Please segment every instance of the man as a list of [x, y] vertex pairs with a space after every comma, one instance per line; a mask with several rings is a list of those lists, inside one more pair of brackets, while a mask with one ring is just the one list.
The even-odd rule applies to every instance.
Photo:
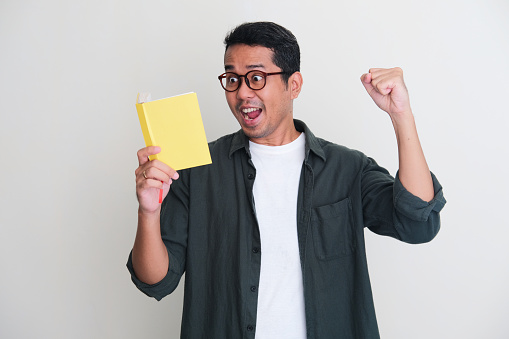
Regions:
[[[364, 228], [411, 243], [429, 242], [439, 230], [439, 212], [445, 203], [440, 184], [428, 169], [418, 138], [401, 69], [372, 69], [360, 79], [374, 102], [391, 117], [398, 142], [399, 171], [395, 179], [364, 154], [315, 137], [303, 122], [293, 119], [293, 100], [299, 96], [304, 81], [299, 71], [300, 53], [296, 38], [287, 30], [273, 22], [243, 23], [225, 38], [224, 74], [219, 76], [229, 106], [242, 129], [209, 144], [213, 164], [177, 172], [159, 161], [148, 161], [148, 156], [161, 150], [157, 147], [147, 147], [138, 152], [139, 166], [135, 172], [139, 205], [138, 231], [128, 265], [134, 283], [145, 293], [159, 300], [174, 290], [185, 271], [186, 275], [181, 337], [187, 338], [379, 338], [368, 274], [364, 243]], [[158, 202], [158, 191], [163, 186], [166, 198], [161, 206]]]

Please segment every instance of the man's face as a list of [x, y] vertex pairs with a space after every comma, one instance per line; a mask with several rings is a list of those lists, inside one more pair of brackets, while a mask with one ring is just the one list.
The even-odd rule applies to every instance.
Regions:
[[[297, 97], [299, 91], [291, 90], [296, 86], [292, 86], [292, 76], [287, 87], [280, 75], [272, 75], [267, 77], [265, 87], [260, 90], [252, 90], [245, 84], [245, 78], [242, 78], [240, 88], [233, 92], [225, 92], [227, 102], [232, 112], [238, 121], [245, 134], [254, 142], [270, 145], [280, 145], [292, 141], [296, 133], [293, 122], [293, 99]], [[243, 75], [252, 70], [260, 70], [267, 73], [283, 71], [272, 62], [273, 53], [270, 49], [259, 46], [250, 46], [242, 44], [238, 44], [229, 47], [226, 51], [224, 59], [225, 71], [232, 72]]]

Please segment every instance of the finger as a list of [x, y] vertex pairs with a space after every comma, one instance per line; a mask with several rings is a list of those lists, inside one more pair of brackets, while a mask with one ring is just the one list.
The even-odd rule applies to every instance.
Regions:
[[372, 77], [371, 73], [366, 73], [361, 76], [361, 80], [364, 85], [364, 83], [369, 84], [371, 82], [372, 78]]
[[397, 67], [393, 68], [371, 68], [370, 67], [369, 72], [374, 78], [385, 74], [393, 73], [401, 71], [402, 72], [401, 68]]
[[166, 164], [165, 163], [158, 160], [154, 160], [150, 162], [154, 167], [160, 170], [166, 174], [171, 178], [175, 180], [179, 179], [179, 175], [176, 170]]
[[393, 72], [387, 72], [383, 71], [385, 72], [375, 74], [372, 79], [371, 83], [378, 93], [383, 95], [387, 95], [392, 92], [392, 91], [399, 81], [397, 74]]
[[158, 191], [163, 190], [163, 198], [166, 196], [170, 189], [172, 182], [164, 183], [160, 181], [151, 179], [147, 179], [137, 183], [136, 192], [138, 199], [143, 196], [147, 197], [151, 196], [151, 199], [156, 197], [156, 196], [162, 194]]
[[137, 176], [151, 166], [156, 166], [164, 172], [168, 174], [170, 178], [176, 180], [179, 178], [179, 174], [174, 169], [162, 162], [156, 159], [149, 162], [148, 155], [156, 154], [160, 152], [161, 148], [157, 146], [151, 146], [138, 150], [138, 158], [140, 165], [135, 171], [135, 175]]
[[[146, 179], [142, 178], [144, 179], [140, 181], [136, 185], [142, 189], [158, 188], [157, 189], [163, 188], [165, 183], [163, 182], [159, 180], [148, 178], [150, 179]], [[168, 185], [172, 183], [171, 182], [167, 182], [166, 184]]]
[[376, 91], [382, 95], [388, 95], [392, 90], [395, 86], [394, 80], [390, 79], [379, 79], [372, 80], [372, 84]]
[[172, 168], [170, 172], [164, 171], [157, 167], [152, 165], [152, 162], [149, 162], [150, 166], [140, 166], [135, 172], [136, 183], [139, 183], [145, 180], [156, 180], [161, 181], [165, 183], [170, 183], [174, 180], [177, 180], [179, 178], [179, 174], [175, 171]]
[[149, 161], [149, 160], [148, 156], [160, 153], [161, 149], [160, 147], [156, 146], [149, 146], [139, 150], [137, 153], [139, 164], [140, 165], [142, 165]]
[[367, 92], [369, 93], [371, 92], [373, 88], [372, 81], [370, 73], [366, 73], [368, 74], [363, 74], [361, 77], [361, 81]]
[[171, 179], [170, 175], [166, 172], [154, 166], [151, 166], [145, 170], [141, 173], [141, 177], [147, 180], [152, 179], [161, 181], [165, 182], [169, 182]]
[[145, 179], [143, 175], [141, 176], [136, 178], [137, 195], [144, 191], [155, 189], [162, 189], [169, 190], [170, 187], [173, 182], [172, 178], [167, 181], [159, 180], [147, 177], [147, 179]]
[[137, 185], [144, 184], [147, 182], [156, 181], [164, 183], [170, 183], [172, 180], [166, 173], [162, 172], [156, 168], [151, 168], [143, 171], [139, 173], [136, 177], [136, 183]]
[[375, 100], [381, 95], [375, 87], [373, 83], [372, 77], [371, 73], [367, 73], [360, 77], [363, 85], [370, 96]]
[[378, 68], [373, 68], [369, 70], [370, 74], [371, 74], [373, 79], [385, 78], [390, 77], [399, 78], [403, 79], [403, 71], [400, 67], [397, 67], [388, 69]]
[[151, 161], [142, 166], [146, 171], [149, 167], [153, 167], [157, 168], [168, 175], [172, 179], [176, 180], [179, 178], [179, 174], [172, 168], [163, 162], [160, 161], [156, 159], [156, 160]]
[[369, 71], [369, 73], [373, 74], [383, 72], [388, 71], [391, 69], [385, 68], [370, 68]]

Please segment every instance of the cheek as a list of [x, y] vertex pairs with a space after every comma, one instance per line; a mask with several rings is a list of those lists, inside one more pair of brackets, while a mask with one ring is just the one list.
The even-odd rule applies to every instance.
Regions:
[[267, 109], [271, 111], [274, 115], [281, 115], [288, 111], [288, 107], [286, 98], [279, 96], [281, 97], [266, 98], [268, 99], [264, 102], [267, 107]]

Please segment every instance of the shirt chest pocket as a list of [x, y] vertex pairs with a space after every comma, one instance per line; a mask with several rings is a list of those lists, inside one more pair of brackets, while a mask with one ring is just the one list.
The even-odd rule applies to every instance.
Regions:
[[351, 255], [355, 250], [354, 227], [351, 202], [349, 197], [333, 204], [317, 207], [312, 210], [311, 223], [314, 247], [316, 256], [321, 260], [329, 260]]

